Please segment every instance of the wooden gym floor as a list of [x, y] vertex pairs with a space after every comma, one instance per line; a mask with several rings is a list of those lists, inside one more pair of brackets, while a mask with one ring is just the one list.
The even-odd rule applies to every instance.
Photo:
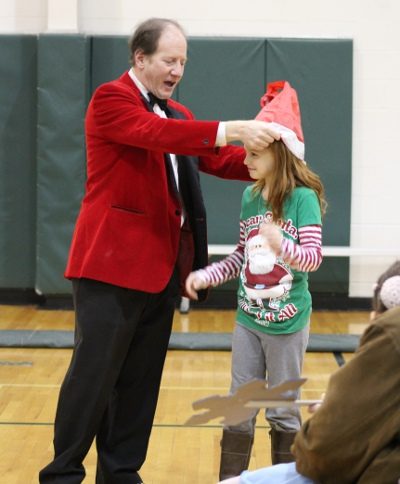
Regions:
[[[230, 382], [230, 351], [169, 351], [166, 360], [159, 401], [146, 462], [140, 473], [146, 484], [214, 484], [218, 481], [220, 426], [216, 420], [202, 427], [184, 427], [184, 423], [192, 413], [191, 403], [195, 400], [214, 394], [227, 394]], [[59, 388], [70, 360], [71, 349], [44, 349], [0, 348], [0, 484], [23, 484], [38, 483], [38, 470], [48, 463], [52, 456], [53, 421]], [[32, 306], [0, 306], [0, 330], [73, 330], [73, 311], [41, 310]], [[176, 311], [173, 332], [231, 332], [234, 322], [234, 311], [214, 310], [194, 310], [184, 315]], [[367, 325], [369, 317], [367, 312], [314, 311], [310, 328], [313, 333], [340, 334], [361, 334]], [[302, 390], [302, 398], [318, 398], [325, 389], [329, 377], [338, 367], [338, 361], [332, 353], [306, 353], [303, 375], [308, 379]], [[257, 419], [257, 428], [250, 466], [251, 470], [270, 464], [268, 428], [261, 410]], [[87, 476], [84, 483], [94, 484], [96, 454], [93, 446], [85, 461]], [[353, 354], [343, 354], [344, 361], [348, 361]], [[302, 409], [304, 419], [308, 418], [307, 411]]]

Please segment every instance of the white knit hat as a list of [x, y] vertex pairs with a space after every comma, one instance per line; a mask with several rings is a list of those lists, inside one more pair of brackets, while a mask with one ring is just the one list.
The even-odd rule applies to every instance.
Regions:
[[389, 278], [382, 284], [381, 290], [379, 296], [382, 302], [386, 308], [390, 309], [400, 305], [400, 275], [396, 275]]

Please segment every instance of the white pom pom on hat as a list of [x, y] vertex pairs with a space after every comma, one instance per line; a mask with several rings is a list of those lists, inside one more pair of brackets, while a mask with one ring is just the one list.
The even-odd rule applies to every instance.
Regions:
[[255, 119], [270, 123], [272, 128], [281, 135], [281, 139], [292, 153], [301, 160], [304, 160], [304, 138], [301, 125], [301, 117], [299, 104], [296, 91], [290, 85], [286, 80], [270, 82], [267, 86], [266, 92], [260, 101], [262, 109], [258, 114]]
[[395, 307], [400, 306], [400, 275], [396, 275], [398, 276], [393, 276], [384, 281], [382, 285], [381, 290], [379, 296], [382, 302], [386, 308], [390, 309]]

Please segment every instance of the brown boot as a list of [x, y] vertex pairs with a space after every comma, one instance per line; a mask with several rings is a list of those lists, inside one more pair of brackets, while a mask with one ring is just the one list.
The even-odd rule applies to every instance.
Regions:
[[220, 465], [219, 480], [223, 480], [232, 477], [237, 476], [243, 471], [247, 469], [249, 464], [253, 442], [254, 438], [252, 434], [241, 432], [236, 432], [228, 430], [223, 430], [223, 435], [221, 441], [221, 460]]
[[295, 460], [293, 455], [290, 450], [297, 432], [295, 431], [285, 431], [279, 430], [272, 428], [269, 433], [271, 440], [271, 460], [273, 465], [281, 463], [287, 463], [292, 462]]

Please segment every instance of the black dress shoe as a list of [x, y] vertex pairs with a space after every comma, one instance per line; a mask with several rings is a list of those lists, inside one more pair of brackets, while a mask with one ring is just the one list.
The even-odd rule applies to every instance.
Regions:
[[136, 471], [135, 476], [135, 480], [134, 478], [133, 484], [144, 484], [139, 474]]

